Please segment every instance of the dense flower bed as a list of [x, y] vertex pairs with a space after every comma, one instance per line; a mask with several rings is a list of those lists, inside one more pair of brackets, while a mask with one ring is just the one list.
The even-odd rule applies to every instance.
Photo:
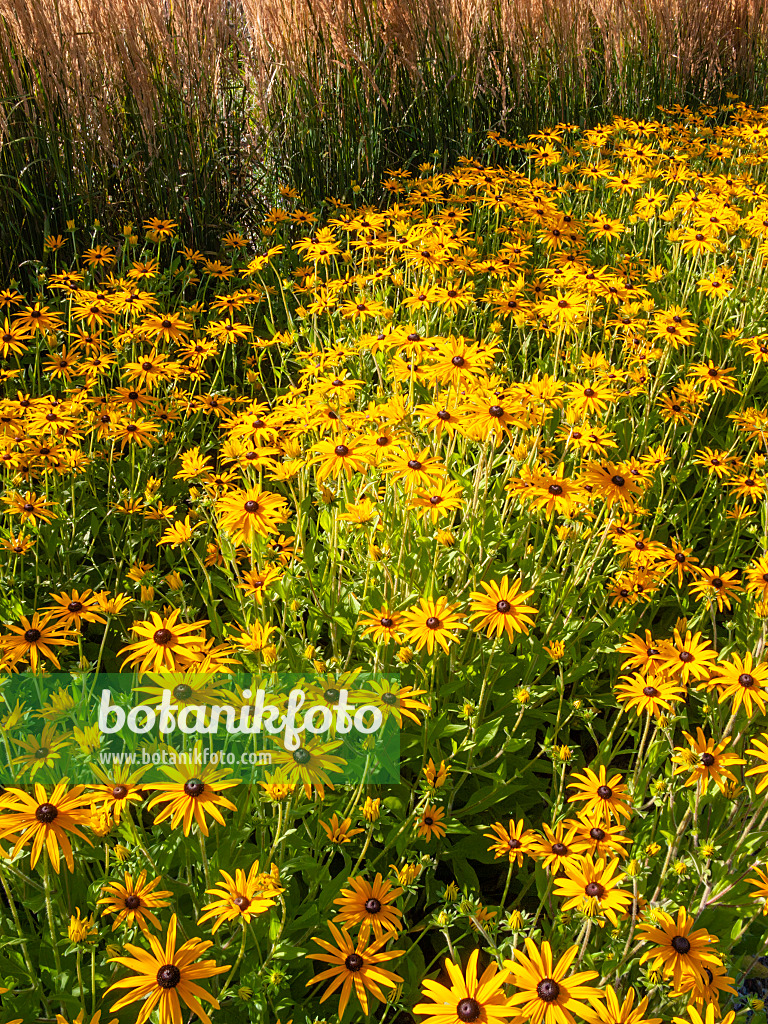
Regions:
[[[768, 228], [767, 115], [736, 103], [726, 110], [665, 111], [657, 121], [620, 120], [587, 132], [562, 124], [518, 144], [492, 134], [486, 164], [466, 160], [447, 174], [391, 172], [382, 208], [334, 206], [325, 217], [298, 208], [295, 194], [268, 217], [259, 255], [231, 232], [217, 255], [196, 252], [160, 217], [114, 241], [73, 224], [68, 237], [49, 237], [31, 292], [14, 283], [0, 292], [2, 520], [3, 794], [0, 798], [0, 968], [4, 1021], [54, 1019], [180, 1022], [187, 1011], [213, 1021], [424, 1020], [431, 1024], [483, 1021], [708, 1024], [757, 1006], [764, 940], [768, 666], [763, 660], [768, 618], [765, 272]], [[333, 784], [333, 743], [306, 743], [247, 788], [225, 769], [167, 770], [167, 783], [142, 784], [142, 770], [109, 768], [82, 786], [60, 776], [58, 761], [99, 747], [98, 729], [82, 727], [82, 698], [99, 672], [148, 672], [188, 703], [210, 703], [239, 671], [304, 673], [322, 701], [362, 670], [388, 674], [365, 695], [401, 728], [401, 783], [390, 786]], [[17, 672], [66, 672], [70, 681], [37, 717], [13, 696]]]

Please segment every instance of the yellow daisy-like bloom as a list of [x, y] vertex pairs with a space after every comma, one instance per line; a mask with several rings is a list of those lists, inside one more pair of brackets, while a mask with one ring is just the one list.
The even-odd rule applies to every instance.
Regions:
[[685, 688], [676, 684], [674, 680], [663, 679], [659, 676], [649, 677], [636, 674], [629, 676], [620, 676], [624, 684], [615, 686], [616, 699], [628, 709], [634, 708], [638, 717], [644, 712], [659, 718], [663, 713], [672, 711], [672, 702], [678, 702], [684, 699]]
[[[689, 748], [675, 748], [675, 754], [672, 759], [678, 766], [673, 772], [674, 776], [687, 771], [692, 772], [684, 785], [689, 786], [696, 785], [700, 780], [702, 792], [706, 792], [711, 777], [722, 793], [726, 791], [726, 784], [724, 778], [734, 783], [738, 783], [738, 778], [729, 770], [728, 765], [745, 764], [745, 760], [736, 755], [722, 753], [732, 738], [727, 736], [721, 743], [716, 745], [713, 738], [706, 739], [702, 729], [698, 726], [696, 739], [688, 732], [683, 733], [689, 744]], [[695, 758], [692, 764], [690, 759], [692, 753]]]
[[594, 861], [589, 857], [581, 857], [565, 864], [564, 868], [567, 878], [558, 878], [555, 883], [554, 895], [568, 898], [561, 908], [565, 911], [578, 907], [583, 913], [591, 917], [603, 913], [616, 927], [618, 923], [617, 913], [624, 913], [632, 905], [633, 893], [616, 888], [626, 876], [622, 874], [616, 874], [620, 861], [616, 858], [609, 862], [602, 858]]
[[237, 785], [239, 780], [225, 779], [226, 769], [215, 769], [208, 765], [197, 775], [193, 765], [174, 766], [160, 766], [171, 781], [167, 783], [143, 784], [142, 789], [160, 792], [148, 803], [148, 810], [165, 802], [166, 806], [155, 818], [155, 825], [171, 817], [171, 827], [175, 828], [183, 821], [184, 836], [189, 835], [193, 821], [197, 823], [200, 830], [206, 837], [209, 833], [206, 818], [206, 812], [221, 825], [225, 823], [219, 807], [235, 811], [236, 805], [220, 793]]
[[11, 859], [32, 840], [30, 867], [34, 868], [44, 847], [56, 873], [60, 871], [60, 848], [63, 853], [69, 870], [74, 872], [74, 861], [72, 849], [67, 833], [71, 833], [83, 839], [90, 845], [90, 841], [77, 826], [90, 823], [91, 811], [85, 806], [92, 799], [83, 785], [75, 786], [67, 793], [68, 778], [64, 778], [55, 787], [49, 799], [43, 786], [37, 782], [34, 787], [34, 797], [22, 790], [10, 787], [0, 796], [0, 839], [14, 837], [15, 845], [11, 853]]
[[14, 765], [23, 766], [24, 771], [29, 770], [30, 780], [43, 767], [53, 768], [61, 756], [60, 751], [65, 750], [71, 745], [67, 738], [56, 733], [56, 725], [50, 722], [44, 725], [41, 737], [31, 735], [25, 740], [16, 739], [14, 744], [24, 752], [13, 759]]
[[250, 544], [253, 536], [279, 532], [278, 526], [287, 518], [287, 506], [285, 500], [279, 495], [251, 488], [246, 490], [238, 490], [227, 493], [216, 503], [216, 510], [219, 517], [219, 526], [230, 534], [235, 544]]
[[706, 640], [701, 641], [702, 631], [692, 634], [689, 629], [683, 639], [679, 630], [674, 629], [674, 643], [666, 642], [663, 646], [663, 660], [660, 666], [668, 673], [679, 677], [680, 681], [687, 685], [691, 678], [695, 680], [708, 680], [715, 668], [717, 653]]
[[629, 988], [622, 1004], [618, 992], [609, 984], [603, 991], [606, 1002], [598, 1011], [591, 1009], [583, 1011], [583, 1020], [589, 1024], [662, 1024], [662, 1018], [651, 1018], [645, 1016], [648, 1006], [648, 997], [643, 997], [635, 1008], [634, 1003], [636, 994], [634, 988]]
[[134, 1024], [144, 1024], [157, 1006], [159, 1014], [159, 1024], [178, 1024], [182, 1019], [180, 1000], [206, 1024], [212, 1024], [202, 1005], [202, 999], [218, 1010], [219, 1002], [196, 983], [202, 979], [209, 978], [228, 970], [230, 965], [217, 966], [214, 960], [197, 961], [214, 943], [196, 938], [189, 939], [176, 951], [177, 916], [173, 915], [168, 928], [165, 949], [153, 935], [147, 936], [151, 949], [151, 954], [133, 944], [125, 944], [130, 956], [111, 957], [108, 962], [121, 964], [134, 972], [134, 976], [118, 980], [107, 990], [107, 994], [116, 990], [129, 989], [110, 1009], [114, 1012], [143, 999], [144, 1004]]
[[768, 874], [763, 870], [758, 868], [754, 868], [757, 878], [750, 877], [745, 880], [753, 886], [755, 891], [751, 894], [753, 899], [762, 899], [764, 903], [762, 912], [764, 915], [768, 914]]
[[429, 804], [425, 806], [421, 815], [417, 818], [416, 827], [418, 838], [424, 838], [428, 843], [435, 836], [440, 839], [447, 833], [443, 822], [445, 815], [444, 808]]
[[114, 932], [122, 923], [131, 928], [136, 923], [145, 935], [149, 935], [148, 923], [156, 929], [160, 929], [160, 922], [151, 911], [169, 906], [169, 899], [173, 894], [169, 891], [155, 890], [163, 878], [159, 876], [147, 883], [147, 872], [143, 870], [134, 882], [133, 875], [125, 872], [123, 883], [115, 882], [102, 888], [102, 892], [110, 894], [98, 900], [96, 905], [105, 904], [104, 914], [116, 914], [112, 928]]
[[188, 542], [192, 538], [194, 530], [201, 524], [191, 524], [189, 514], [184, 521], [176, 521], [169, 527], [164, 532], [161, 537], [157, 542], [158, 545], [165, 544], [170, 544], [172, 548], [178, 547]]
[[465, 971], [447, 957], [444, 962], [444, 968], [450, 980], [450, 986], [444, 985], [435, 980], [425, 979], [422, 984], [422, 991], [425, 1001], [414, 1006], [413, 1013], [424, 1017], [423, 1024], [494, 1024], [507, 1018], [516, 1017], [518, 1012], [502, 989], [508, 977], [508, 971], [499, 969], [497, 964], [492, 962], [479, 977], [477, 968], [479, 951], [475, 949], [470, 955]]
[[338, 815], [334, 812], [328, 824], [320, 820], [320, 825], [326, 833], [330, 842], [339, 844], [351, 842], [351, 838], [358, 834], [362, 834], [365, 830], [352, 828], [352, 819], [348, 817], [342, 820], [339, 819]]
[[387, 1002], [387, 997], [381, 992], [381, 985], [393, 989], [403, 982], [403, 978], [381, 967], [381, 963], [402, 955], [404, 951], [398, 950], [382, 951], [390, 936], [385, 936], [368, 945], [366, 936], [360, 934], [355, 945], [347, 932], [328, 923], [335, 945], [313, 936], [314, 940], [326, 953], [308, 953], [306, 957], [330, 964], [328, 968], [308, 981], [307, 986], [333, 978], [320, 1000], [321, 1004], [337, 990], [341, 988], [338, 1017], [342, 1018], [353, 988], [364, 1014], [368, 1014], [368, 993], [381, 1002]]
[[672, 976], [675, 988], [679, 988], [683, 973], [702, 972], [708, 964], [721, 964], [720, 957], [709, 947], [718, 940], [703, 929], [691, 931], [694, 920], [680, 907], [676, 920], [669, 914], [663, 911], [657, 911], [655, 917], [656, 923], [641, 922], [638, 927], [637, 938], [654, 944], [652, 949], [643, 954], [639, 963], [651, 960], [653, 968], [661, 968], [665, 976]]
[[724, 1017], [720, 1018], [719, 1006], [714, 1003], [710, 1003], [707, 1007], [703, 1016], [695, 1007], [688, 1005], [687, 1010], [690, 1020], [677, 1016], [672, 1018], [672, 1024], [717, 1024], [734, 1024], [735, 1018], [735, 1011], [732, 1010], [727, 1012]]
[[235, 877], [222, 870], [218, 871], [222, 878], [214, 887], [206, 889], [206, 893], [217, 897], [214, 901], [202, 907], [203, 914], [198, 921], [198, 925], [215, 917], [212, 935], [223, 923], [239, 920], [244, 926], [254, 917], [264, 913], [276, 904], [276, 897], [285, 890], [278, 883], [274, 875], [259, 871], [259, 861], [252, 864], [247, 875], [243, 869], [236, 869]]
[[189, 624], [177, 622], [181, 611], [174, 608], [167, 617], [163, 618], [156, 612], [150, 612], [150, 620], [132, 624], [131, 631], [141, 639], [121, 649], [118, 656], [126, 655], [123, 666], [130, 665], [137, 668], [139, 673], [165, 670], [172, 672], [184, 669], [201, 660], [205, 641], [204, 635], [199, 635], [202, 629], [210, 620], [201, 620]]
[[578, 945], [572, 945], [554, 965], [550, 943], [544, 940], [539, 951], [532, 938], [525, 938], [526, 953], [515, 949], [515, 960], [505, 960], [503, 966], [509, 971], [511, 983], [521, 990], [511, 997], [510, 1004], [522, 1013], [521, 1019], [534, 1024], [574, 1024], [573, 1013], [581, 1016], [592, 1008], [600, 1009], [602, 1000], [602, 993], [587, 984], [599, 976], [596, 971], [578, 972], [568, 976], [567, 973], [578, 951]]
[[569, 783], [568, 787], [577, 791], [569, 798], [569, 802], [584, 801], [584, 805], [580, 813], [597, 821], [609, 822], [613, 816], [618, 823], [620, 817], [631, 818], [631, 808], [627, 800], [627, 787], [621, 781], [621, 774], [616, 774], [608, 780], [606, 766], [600, 765], [597, 774], [590, 768], [585, 768], [584, 774], [574, 773], [574, 778], [580, 781]]
[[534, 590], [520, 592], [521, 581], [517, 580], [510, 584], [506, 574], [499, 583], [480, 583], [486, 593], [475, 591], [470, 594], [470, 621], [474, 619], [479, 620], [472, 628], [476, 631], [488, 630], [486, 635], [500, 637], [504, 631], [511, 642], [514, 638], [514, 634], [522, 632], [527, 635], [537, 609], [524, 603]]
[[551, 870], [556, 873], [565, 866], [569, 858], [577, 857], [586, 851], [587, 843], [577, 835], [579, 825], [575, 824], [569, 826], [564, 822], [558, 822], [553, 829], [547, 824], [543, 824], [544, 837], [538, 837], [536, 844], [534, 854], [539, 860], [542, 867], [546, 870]]
[[743, 659], [737, 654], [731, 654], [731, 662], [722, 663], [717, 666], [716, 675], [720, 690], [719, 699], [720, 704], [728, 698], [733, 698], [732, 711], [737, 711], [742, 704], [750, 717], [753, 712], [753, 704], [759, 708], [761, 713], [765, 713], [768, 694], [765, 688], [768, 684], [768, 665], [764, 663], [753, 664], [752, 654], [748, 650]]
[[421, 599], [419, 606], [403, 613], [403, 629], [407, 639], [415, 642], [417, 650], [421, 650], [426, 646], [428, 653], [432, 655], [436, 642], [447, 654], [449, 650], [449, 643], [458, 639], [452, 631], [466, 629], [460, 618], [454, 613], [459, 604], [449, 605], [447, 598], [443, 596], [434, 601], [426, 598]]
[[10, 635], [0, 636], [0, 651], [8, 655], [11, 666], [15, 666], [20, 660], [28, 657], [33, 672], [37, 672], [41, 657], [47, 658], [59, 669], [60, 664], [50, 647], [57, 646], [72, 646], [75, 642], [67, 638], [69, 632], [58, 623], [52, 623], [50, 614], [42, 617], [35, 611], [30, 622], [26, 616], [21, 616], [21, 626], [9, 624], [8, 628], [12, 631]]
[[119, 824], [122, 814], [131, 804], [141, 802], [144, 797], [138, 781], [148, 771], [150, 766], [140, 767], [131, 773], [129, 765], [115, 765], [109, 775], [95, 762], [91, 762], [91, 769], [103, 785], [92, 788], [91, 797], [100, 810], [110, 816]]
[[393, 638], [397, 643], [402, 634], [402, 616], [398, 613], [391, 611], [388, 607], [384, 606], [373, 612], [360, 613], [359, 624], [363, 626], [362, 635], [371, 637], [375, 643], [386, 643]]
[[521, 865], [526, 854], [532, 857], [536, 857], [538, 852], [538, 837], [534, 831], [525, 828], [522, 817], [516, 823], [510, 819], [507, 830], [499, 821], [490, 825], [491, 833], [484, 833], [484, 837], [495, 841], [488, 849], [494, 852], [495, 859], [506, 856], [510, 862], [516, 861], [517, 867]]
[[402, 911], [392, 904], [403, 892], [402, 888], [393, 888], [390, 882], [377, 872], [373, 884], [362, 878], [348, 878], [349, 888], [341, 890], [340, 896], [333, 901], [341, 907], [335, 921], [347, 931], [359, 924], [362, 928], [360, 933], [367, 940], [372, 928], [376, 938], [380, 940], [386, 933], [397, 934], [402, 928]]
[[746, 749], [745, 753], [762, 761], [763, 763], [747, 770], [745, 776], [762, 776], [757, 784], [755, 788], [755, 793], [760, 795], [768, 786], [768, 733], [762, 733], [760, 737], [752, 740], [752, 747]]

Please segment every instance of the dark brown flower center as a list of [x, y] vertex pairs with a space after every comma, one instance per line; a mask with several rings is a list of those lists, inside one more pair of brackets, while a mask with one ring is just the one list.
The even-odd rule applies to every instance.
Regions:
[[694, 655], [688, 651], [682, 651], [679, 656], [679, 660], [685, 663], [689, 663], [694, 660]]
[[171, 989], [176, 987], [181, 981], [181, 973], [178, 967], [174, 964], [168, 964], [161, 967], [158, 971], [156, 977], [157, 984], [163, 989]]
[[132, 894], [125, 897], [124, 902], [125, 907], [129, 910], [135, 910], [139, 908], [141, 904], [140, 898], [136, 894]]
[[380, 619], [380, 625], [385, 628], [391, 628], [393, 624], [393, 619], [389, 617], [384, 617]]
[[687, 937], [681, 936], [675, 936], [671, 941], [672, 948], [680, 955], [685, 955], [689, 953], [691, 948], [691, 944]]
[[68, 604], [68, 611], [75, 613], [80, 612], [83, 608], [83, 604], [78, 601], [73, 601]]
[[442, 624], [440, 619], [433, 616], [431, 616], [426, 619], [426, 627], [432, 630], [436, 630], [440, 628]]
[[364, 966], [364, 959], [359, 953], [351, 953], [344, 961], [346, 969], [351, 972], [355, 973], [361, 970]]
[[128, 794], [129, 790], [127, 786], [123, 784], [117, 784], [112, 787], [112, 794], [113, 798], [118, 799], [124, 799]]
[[601, 843], [606, 837], [606, 832], [602, 828], [598, 827], [594, 827], [590, 829], [589, 835], [591, 839]]
[[41, 636], [41, 631], [35, 628], [33, 628], [26, 631], [24, 635], [25, 641], [30, 644], [35, 644], [40, 640]]
[[479, 1002], [473, 998], [469, 997], [463, 999], [457, 1004], [456, 1013], [460, 1021], [470, 1024], [478, 1020], [482, 1012], [482, 1008]]
[[306, 765], [311, 759], [311, 754], [307, 749], [300, 747], [292, 755], [294, 761], [300, 765]]
[[166, 628], [161, 628], [154, 633], [153, 638], [154, 642], [160, 646], [164, 646], [170, 643], [173, 638], [172, 632]]
[[410, 459], [407, 464], [408, 468], [412, 470], [420, 470], [423, 464], [419, 461], [414, 459]]
[[551, 1003], [556, 1001], [560, 993], [560, 988], [557, 982], [552, 979], [544, 979], [538, 983], [536, 990], [537, 995], [544, 1003]]
[[192, 778], [187, 781], [184, 786], [184, 793], [190, 797], [196, 798], [202, 795], [205, 789], [205, 785], [201, 779], [197, 778]]
[[334, 449], [334, 454], [338, 457], [342, 458], [347, 456], [349, 453], [349, 447], [343, 444], [338, 444]]
[[498, 601], [496, 605], [496, 609], [500, 614], [505, 615], [509, 613], [512, 607], [509, 601], [503, 599]]
[[238, 908], [241, 912], [245, 911], [250, 906], [251, 902], [249, 898], [243, 895], [239, 895], [233, 899], [234, 906]]
[[549, 493], [555, 496], [559, 496], [563, 494], [563, 490], [562, 486], [556, 483], [554, 483], [548, 486], [548, 493]]
[[456, 367], [460, 367], [464, 365], [465, 361], [464, 357], [459, 355], [455, 355], [451, 360], [452, 364]]
[[706, 767], [710, 767], [715, 764], [715, 757], [709, 752], [704, 751], [700, 756], [700, 763]]
[[365, 901], [364, 907], [367, 914], [379, 914], [382, 908], [381, 902], [376, 897], [372, 897]]
[[738, 682], [745, 688], [749, 688], [753, 686], [755, 681], [753, 676], [748, 673], [743, 673], [739, 675]]
[[172, 695], [178, 699], [183, 700], [187, 700], [192, 695], [193, 691], [192, 687], [184, 683], [180, 683], [172, 690]]
[[568, 852], [568, 848], [565, 844], [558, 842], [553, 843], [551, 848], [552, 852], [558, 856], [566, 856]]
[[605, 888], [599, 883], [594, 881], [587, 884], [584, 890], [587, 896], [591, 898], [601, 899], [605, 894]]
[[259, 504], [255, 500], [249, 499], [244, 504], [244, 509], [247, 513], [252, 514], [256, 513], [259, 509]]
[[55, 820], [59, 813], [57, 808], [55, 805], [46, 802], [38, 805], [35, 814], [37, 821], [43, 824], [50, 824]]
[[606, 785], [600, 785], [597, 789], [597, 795], [600, 799], [607, 800], [611, 799], [613, 794], [612, 789]]
[[658, 696], [659, 692], [655, 687], [648, 685], [643, 688], [643, 694], [647, 697], [654, 697]]
[[625, 484], [625, 478], [618, 474], [611, 477], [611, 482], [614, 486], [619, 487], [623, 487]]

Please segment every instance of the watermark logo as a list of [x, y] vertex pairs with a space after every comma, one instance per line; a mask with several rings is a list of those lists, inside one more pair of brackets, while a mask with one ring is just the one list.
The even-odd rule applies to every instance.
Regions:
[[398, 677], [357, 671], [341, 675], [153, 673], [138, 677], [131, 674], [22, 674], [6, 677], [0, 689], [0, 783], [20, 785], [37, 781], [54, 782], [65, 776], [72, 782], [90, 782], [103, 771], [142, 768], [144, 781], [164, 781], [163, 768], [181, 765], [229, 767], [232, 777], [249, 784], [274, 778], [311, 783], [399, 782], [399, 754]]

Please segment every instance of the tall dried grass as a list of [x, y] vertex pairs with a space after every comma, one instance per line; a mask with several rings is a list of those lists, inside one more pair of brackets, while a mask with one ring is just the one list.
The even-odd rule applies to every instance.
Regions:
[[375, 181], [387, 165], [425, 160], [436, 150], [445, 164], [462, 152], [473, 153], [485, 130], [526, 131], [549, 120], [593, 122], [613, 112], [647, 116], [661, 103], [719, 100], [727, 89], [755, 102], [763, 99], [768, 0], [411, 0], [0, 0], [0, 207], [12, 213], [0, 221], [0, 256], [39, 249], [41, 231], [61, 229], [64, 217], [111, 219], [165, 214], [179, 218], [198, 244], [208, 244], [225, 223], [247, 219], [256, 200], [278, 180], [300, 187], [309, 203], [347, 191], [354, 180]]

